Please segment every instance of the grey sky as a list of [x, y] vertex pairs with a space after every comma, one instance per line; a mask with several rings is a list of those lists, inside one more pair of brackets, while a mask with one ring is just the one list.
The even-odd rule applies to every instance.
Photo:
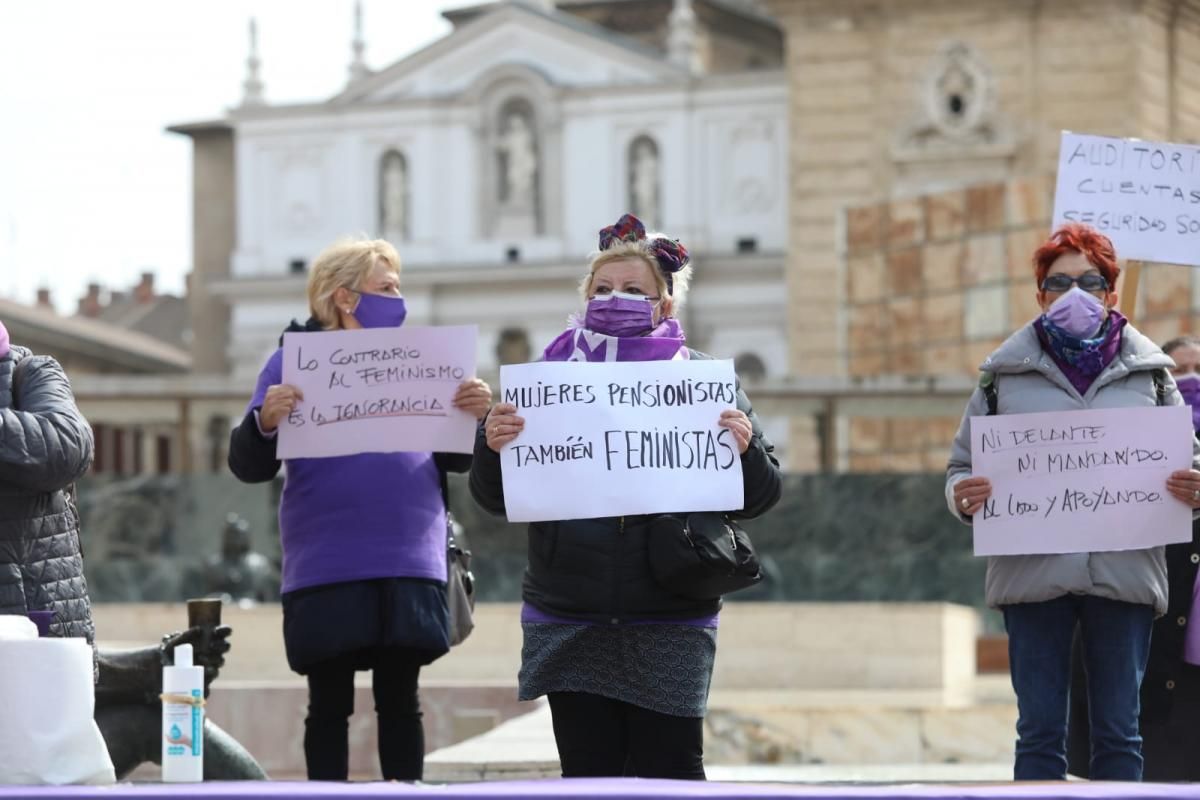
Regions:
[[[190, 263], [190, 143], [184, 138], [163, 132], [167, 124], [215, 117], [240, 100], [247, 50], [247, 21], [252, 14], [258, 19], [262, 72], [268, 103], [323, 99], [344, 86], [351, 52], [353, 0], [211, 0], [202, 4], [163, 0], [0, 0], [0, 295], [32, 303], [37, 287], [50, 286], [58, 310], [71, 314], [88, 281], [98, 281], [108, 288], [129, 289], [143, 271], [155, 271], [161, 290], [181, 293]], [[450, 32], [439, 11], [472, 3], [461, 0], [363, 0], [367, 63], [376, 70]]]

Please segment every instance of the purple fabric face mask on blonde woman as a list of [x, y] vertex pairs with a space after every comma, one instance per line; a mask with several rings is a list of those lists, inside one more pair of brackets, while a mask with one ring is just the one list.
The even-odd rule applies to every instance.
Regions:
[[653, 329], [653, 304], [650, 299], [644, 296], [620, 292], [612, 292], [605, 295], [597, 295], [588, 302], [584, 320], [584, 328], [608, 336], [621, 337], [639, 336]]
[[359, 293], [359, 302], [352, 313], [355, 319], [365, 328], [378, 328], [399, 327], [405, 321], [407, 312], [405, 298], [365, 293]]

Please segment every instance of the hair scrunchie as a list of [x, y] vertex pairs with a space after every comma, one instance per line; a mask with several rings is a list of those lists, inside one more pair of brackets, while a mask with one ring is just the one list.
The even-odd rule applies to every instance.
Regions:
[[[669, 292], [673, 290], [673, 274], [683, 269], [689, 263], [689, 254], [687, 248], [677, 240], [659, 236], [651, 240], [649, 249], [666, 281]], [[622, 241], [642, 241], [647, 239], [645, 226], [636, 216], [626, 213], [615, 224], [601, 229], [599, 233], [599, 250], [605, 250]]]

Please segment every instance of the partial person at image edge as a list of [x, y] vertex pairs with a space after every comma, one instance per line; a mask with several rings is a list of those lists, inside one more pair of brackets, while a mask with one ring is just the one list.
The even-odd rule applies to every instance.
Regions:
[[0, 507], [4, 521], [0, 526], [0, 614], [25, 614], [30, 611], [54, 610], [55, 614], [49, 635], [60, 637], [81, 637], [94, 644], [94, 627], [83, 566], [78, 515], [66, 490], [90, 468], [94, 450], [93, 431], [77, 407], [67, 376], [55, 359], [10, 343], [7, 329], [0, 322]]
[[[1144, 763], [1143, 780], [1158, 782], [1200, 782], [1200, 603], [1200, 519], [1192, 525], [1192, 540], [1165, 546], [1168, 583], [1168, 609], [1153, 625], [1147, 666], [1141, 688], [1139, 725]], [[1200, 432], [1200, 337], [1182, 336], [1164, 343], [1162, 350], [1176, 362], [1171, 372], [1186, 403], [1191, 407], [1194, 431]], [[1082, 778], [1090, 777], [1089, 717], [1086, 691], [1078, 690], [1071, 695], [1068, 749], [1069, 773]], [[1073, 650], [1073, 686], [1083, 687], [1086, 682], [1082, 653], [1082, 644], [1077, 632]]]

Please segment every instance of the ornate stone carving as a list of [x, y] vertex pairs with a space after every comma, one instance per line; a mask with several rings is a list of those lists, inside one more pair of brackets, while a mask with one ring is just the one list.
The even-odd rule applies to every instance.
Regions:
[[282, 201], [279, 207], [281, 215], [280, 228], [287, 233], [296, 234], [308, 232], [316, 226], [324, 211], [324, 191], [323, 156], [320, 149], [313, 147], [286, 152], [280, 158], [279, 184]]
[[981, 56], [969, 44], [952, 40], [941, 47], [918, 86], [917, 109], [912, 122], [901, 131], [892, 151], [899, 160], [918, 160], [949, 155], [962, 157], [1007, 155], [1013, 151], [1015, 144], [998, 111], [994, 78]]
[[725, 177], [723, 186], [724, 202], [729, 212], [737, 214], [752, 214], [767, 213], [775, 207], [777, 200], [772, 178], [783, 168], [777, 129], [770, 120], [748, 119], [733, 126], [728, 130], [726, 150], [723, 157]]

